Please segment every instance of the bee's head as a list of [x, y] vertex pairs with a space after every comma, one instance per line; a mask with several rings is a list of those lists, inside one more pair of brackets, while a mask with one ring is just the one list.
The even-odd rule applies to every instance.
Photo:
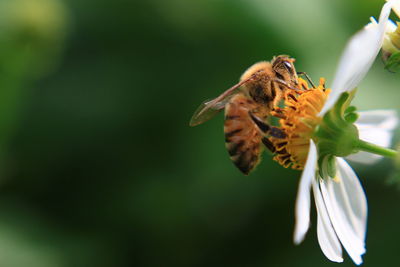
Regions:
[[291, 58], [285, 55], [281, 55], [276, 57], [272, 60], [272, 67], [277, 77], [278, 78], [285, 81], [290, 83], [292, 85], [297, 85], [298, 81], [296, 70], [294, 66], [295, 59]]

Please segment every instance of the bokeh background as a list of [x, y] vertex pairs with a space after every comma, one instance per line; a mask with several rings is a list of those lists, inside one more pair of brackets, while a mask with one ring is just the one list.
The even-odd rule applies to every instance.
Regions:
[[[331, 81], [339, 57], [347, 39], [367, 22], [371, 14], [378, 17], [383, 1], [345, 0], [192, 0], [113, 0], [0, 0], [0, 266], [10, 267], [175, 266], [337, 266], [325, 258], [317, 244], [315, 209], [312, 214], [313, 224], [303, 244], [296, 246], [292, 243], [295, 198], [300, 172], [280, 168], [266, 152], [262, 164], [248, 177], [243, 176], [231, 163], [225, 151], [221, 116], [195, 128], [188, 127], [189, 119], [200, 102], [213, 97], [236, 83], [242, 72], [255, 61], [270, 60], [274, 55], [289, 54], [297, 59], [296, 66], [299, 71], [306, 71], [316, 82], [321, 75]], [[369, 202], [369, 220], [365, 266], [396, 266], [398, 262], [398, 241], [400, 237], [400, 191], [387, 181], [393, 166], [388, 159], [373, 166], [353, 165], [365, 187]], [[362, 83], [354, 103], [361, 109], [382, 108], [400, 108], [398, 87], [400, 75], [386, 72], [378, 58], [371, 71]], [[354, 265], [346, 254], [344, 266]]]

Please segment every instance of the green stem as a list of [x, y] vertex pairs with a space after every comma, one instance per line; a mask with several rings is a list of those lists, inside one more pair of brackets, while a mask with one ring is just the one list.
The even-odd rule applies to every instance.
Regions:
[[368, 142], [360, 140], [358, 140], [356, 144], [356, 148], [362, 151], [380, 155], [386, 157], [394, 158], [397, 156], [398, 152], [394, 150], [378, 146]]

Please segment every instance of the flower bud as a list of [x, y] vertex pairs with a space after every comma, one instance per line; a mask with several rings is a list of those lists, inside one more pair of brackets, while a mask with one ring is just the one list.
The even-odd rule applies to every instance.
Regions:
[[400, 67], [400, 27], [399, 29], [400, 23], [398, 22], [396, 24], [391, 21], [389, 21], [386, 29], [382, 46], [382, 57], [385, 64], [385, 68], [392, 72], [396, 72]]

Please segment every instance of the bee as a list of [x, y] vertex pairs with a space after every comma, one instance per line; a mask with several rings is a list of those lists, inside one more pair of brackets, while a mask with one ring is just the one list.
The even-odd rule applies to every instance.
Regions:
[[298, 76], [293, 63], [296, 60], [285, 55], [281, 55], [273, 58], [271, 62], [264, 61], [256, 63], [247, 69], [241, 77], [239, 82], [216, 98], [210, 101], [203, 102], [193, 115], [190, 122], [190, 126], [195, 126], [204, 123], [213, 117], [222, 110], [225, 109], [225, 119], [224, 123], [225, 145], [228, 151], [230, 158], [234, 164], [243, 174], [248, 175], [258, 165], [264, 146], [271, 151], [275, 153], [275, 148], [269, 140], [267, 136], [272, 136], [278, 138], [285, 138], [285, 134], [280, 129], [269, 124], [270, 113], [274, 108], [278, 109], [278, 104], [282, 100], [285, 90], [298, 90]]

